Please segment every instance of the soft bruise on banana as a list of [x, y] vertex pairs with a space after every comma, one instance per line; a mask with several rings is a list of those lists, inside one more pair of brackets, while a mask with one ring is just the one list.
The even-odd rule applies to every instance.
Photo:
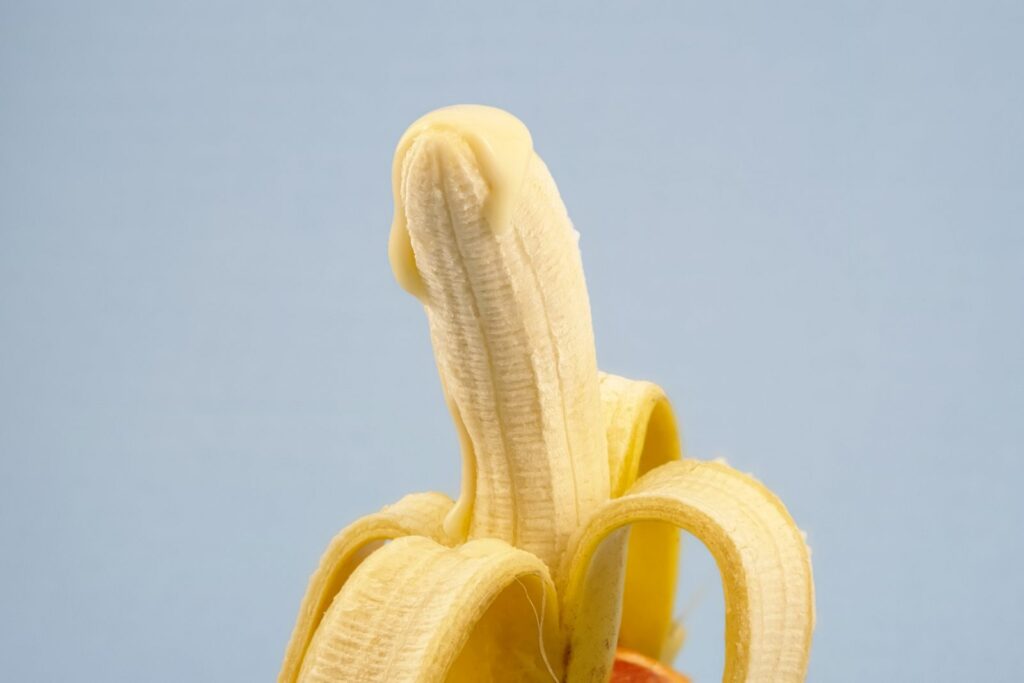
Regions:
[[414, 122], [398, 144], [393, 167], [395, 210], [388, 253], [397, 281], [424, 304], [444, 395], [458, 431], [464, 464], [458, 502], [437, 493], [414, 494], [345, 528], [329, 545], [309, 583], [283, 663], [278, 682], [505, 681], [607, 681], [616, 643], [668, 663], [681, 642], [680, 627], [671, 618], [680, 528], [698, 537], [713, 554], [721, 572], [726, 603], [726, 662], [723, 681], [781, 683], [804, 680], [814, 622], [813, 591], [808, 548], [784, 506], [761, 483], [722, 464], [683, 460], [671, 406], [658, 386], [598, 372], [587, 295], [575, 232], [553, 181], [522, 123], [504, 111], [478, 105], [440, 109]]

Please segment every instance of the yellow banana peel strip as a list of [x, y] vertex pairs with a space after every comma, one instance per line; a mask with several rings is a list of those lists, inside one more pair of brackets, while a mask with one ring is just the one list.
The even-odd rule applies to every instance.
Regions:
[[452, 501], [442, 493], [429, 492], [409, 495], [373, 514], [365, 516], [338, 533], [325, 550], [318, 566], [309, 581], [289, 643], [278, 679], [279, 683], [293, 683], [297, 679], [302, 660], [327, 608], [356, 568], [372, 553], [390, 540], [405, 536], [423, 536], [437, 540], [442, 538], [442, 521], [452, 506]]
[[[652, 658], [670, 661], [675, 651], [670, 634], [674, 628], [672, 616], [679, 555], [679, 532], [675, 526], [658, 523], [638, 522], [632, 525], [628, 533], [628, 546], [618, 640], [619, 646], [640, 652]], [[678, 460], [681, 455], [681, 444], [672, 408], [662, 389], [654, 383], [629, 379], [607, 373], [600, 373], [600, 391], [607, 438], [612, 497], [623, 495], [639, 476], [667, 462]], [[590, 590], [600, 591], [608, 588], [592, 581]]]
[[723, 682], [789, 683], [804, 680], [814, 622], [813, 586], [809, 554], [803, 536], [780, 501], [764, 485], [722, 463], [686, 460], [663, 465], [646, 474], [622, 497], [610, 501], [597, 511], [575, 540], [564, 560], [563, 618], [567, 632], [573, 632], [576, 615], [586, 610], [586, 578], [591, 559], [604, 539], [625, 526], [639, 522], [657, 522], [670, 524], [689, 532], [702, 541], [714, 557], [721, 573], [726, 606], [726, 660]]
[[672, 407], [661, 387], [651, 382], [634, 380], [608, 373], [600, 372], [600, 394], [607, 445], [612, 497], [622, 496], [639, 476], [664, 463], [679, 459], [681, 452], [680, 440]]
[[325, 614], [302, 665], [300, 680], [310, 683], [389, 681], [427, 683], [493, 681], [497, 682], [560, 681], [561, 651], [556, 594], [546, 566], [535, 556], [494, 539], [478, 539], [450, 549], [424, 537], [406, 537], [393, 541], [371, 555], [352, 575]]

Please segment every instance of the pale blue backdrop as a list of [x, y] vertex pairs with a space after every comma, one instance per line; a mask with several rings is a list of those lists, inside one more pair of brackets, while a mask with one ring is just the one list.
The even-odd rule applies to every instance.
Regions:
[[[457, 488], [456, 444], [440, 394], [421, 310], [393, 282], [385, 259], [391, 150], [405, 126], [426, 110], [458, 101], [507, 107], [529, 125], [581, 233], [603, 368], [661, 382], [678, 406], [689, 452], [758, 473], [786, 502], [814, 546], [819, 621], [809, 678], [818, 682], [1020, 681], [1024, 627], [1024, 464], [1024, 96], [1024, 7], [1019, 2], [593, 3], [573, 7], [546, 3], [82, 2], [3, 2], [0, 19], [0, 670], [9, 681], [272, 681], [309, 572], [337, 528], [409, 491]], [[703, 683], [721, 676], [721, 593], [704, 549], [690, 543], [679, 604], [692, 634], [677, 664]]]

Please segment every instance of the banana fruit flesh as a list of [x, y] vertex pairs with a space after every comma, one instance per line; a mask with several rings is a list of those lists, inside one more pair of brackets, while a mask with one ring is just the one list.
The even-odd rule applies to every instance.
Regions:
[[414, 494], [345, 528], [329, 545], [307, 588], [279, 675], [279, 683], [495, 681], [607, 682], [617, 646], [669, 663], [680, 643], [681, 626], [671, 619], [681, 529], [706, 544], [720, 568], [726, 602], [726, 682], [784, 683], [804, 680], [814, 623], [813, 586], [809, 555], [803, 536], [778, 499], [759, 482], [722, 464], [683, 459], [672, 407], [658, 386], [599, 372], [578, 239], [555, 185], [521, 121], [500, 110], [476, 105], [440, 109], [416, 121], [399, 141], [393, 166], [395, 213], [387, 250], [397, 282], [423, 303], [445, 398], [459, 436], [464, 474], [457, 502], [439, 493]]

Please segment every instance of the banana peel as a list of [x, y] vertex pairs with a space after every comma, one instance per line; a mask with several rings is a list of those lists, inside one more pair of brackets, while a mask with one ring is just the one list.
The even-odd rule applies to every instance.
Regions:
[[752, 477], [721, 463], [684, 459], [671, 405], [658, 385], [599, 372], [578, 239], [549, 171], [534, 151], [529, 131], [509, 113], [484, 106], [457, 106], [434, 111], [414, 123], [399, 141], [391, 174], [396, 208], [387, 251], [397, 282], [423, 303], [444, 394], [459, 436], [464, 474], [457, 502], [439, 493], [413, 494], [348, 526], [331, 542], [311, 578], [279, 674], [278, 683], [497, 681], [604, 682], [631, 663], [616, 654], [669, 664], [681, 642], [682, 627], [671, 618], [681, 530], [703, 541], [720, 569], [726, 605], [724, 682], [787, 683], [804, 679], [815, 619], [810, 555], [803, 536], [778, 498]]

